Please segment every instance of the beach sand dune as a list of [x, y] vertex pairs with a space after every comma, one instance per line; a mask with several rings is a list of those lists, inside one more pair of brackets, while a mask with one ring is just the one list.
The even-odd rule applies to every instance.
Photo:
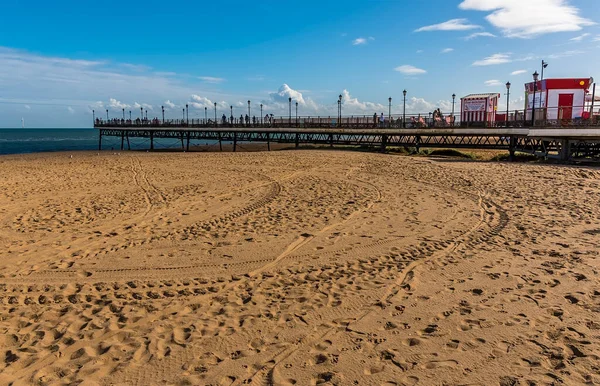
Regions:
[[600, 384], [600, 171], [592, 168], [545, 165], [461, 162], [362, 153], [322, 151], [281, 151], [269, 153], [92, 153], [10, 156], [0, 157], [0, 356], [0, 384], [281, 385]]

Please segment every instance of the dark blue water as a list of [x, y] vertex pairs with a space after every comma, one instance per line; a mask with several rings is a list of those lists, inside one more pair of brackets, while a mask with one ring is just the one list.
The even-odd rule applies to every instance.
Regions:
[[98, 146], [98, 131], [94, 129], [0, 129], [0, 154], [15, 154], [58, 151], [89, 150], [96, 150]]

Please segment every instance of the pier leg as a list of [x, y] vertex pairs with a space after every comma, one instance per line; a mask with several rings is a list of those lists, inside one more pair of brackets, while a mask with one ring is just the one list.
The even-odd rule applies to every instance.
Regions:
[[102, 149], [102, 130], [99, 130], [99, 139], [98, 150], [101, 151]]
[[152, 131], [150, 131], [150, 150], [154, 150], [154, 135]]
[[237, 133], [234, 133], [233, 150], [233, 152], [236, 152], [237, 144]]
[[383, 134], [385, 135], [382, 135], [381, 146], [381, 152], [384, 153], [386, 152], [386, 147], [388, 139], [388, 135], [387, 134]]
[[514, 162], [515, 160], [515, 155], [516, 139], [514, 136], [510, 136], [509, 151], [509, 160], [510, 162]]
[[299, 148], [299, 133], [296, 133], [295, 138], [295, 147], [298, 148]]
[[190, 133], [188, 130], [187, 135], [186, 150], [187, 151], [189, 152], [190, 142]]
[[267, 133], [267, 139], [268, 151], [270, 151], [271, 150], [270, 145], [270, 135], [271, 134]]
[[330, 147], [333, 147], [333, 134], [329, 134], [329, 137]]
[[222, 146], [222, 142], [221, 133], [219, 133], [218, 136], [219, 143], [219, 147], [221, 152], [223, 151]]
[[181, 132], [181, 148], [182, 150], [185, 149], [187, 148], [184, 146], [184, 134], [185, 133]]
[[124, 141], [125, 131], [121, 131], [121, 143], [120, 150], [123, 151], [124, 149]]
[[563, 161], [569, 161], [570, 159], [570, 141], [568, 140], [561, 140], [561, 147], [560, 160]]
[[415, 139], [415, 144], [416, 152], [419, 153], [420, 149], [421, 136], [420, 138], [420, 136], [416, 136]]
[[127, 141], [128, 150], [131, 150], [129, 138], [129, 137], [128, 133], [126, 137]]

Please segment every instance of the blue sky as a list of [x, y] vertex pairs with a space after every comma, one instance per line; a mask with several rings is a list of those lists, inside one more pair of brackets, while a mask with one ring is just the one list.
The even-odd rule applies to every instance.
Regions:
[[513, 84], [511, 108], [523, 108], [523, 87], [544, 58], [549, 64], [546, 77], [600, 77], [600, 8], [595, 0], [525, 0], [335, 1], [271, 2], [223, 2], [106, 1], [102, 2], [5, 0], [0, 18], [0, 127], [19, 127], [23, 117], [27, 127], [90, 127], [92, 109], [120, 117], [122, 107], [139, 114], [139, 105], [148, 109], [148, 116], [160, 116], [160, 105], [165, 105], [169, 117], [180, 118], [182, 105], [190, 104], [190, 116], [204, 116], [204, 107], [218, 102], [219, 115], [233, 105], [235, 115], [245, 113], [248, 99], [256, 106], [263, 102], [266, 112], [285, 114], [288, 96], [299, 102], [300, 115], [335, 115], [337, 95], [344, 94], [344, 113], [372, 115], [374, 111], [387, 113], [387, 97], [393, 97], [393, 113], [402, 112], [402, 89], [408, 89], [408, 111], [425, 113], [437, 107], [449, 112], [453, 92], [459, 96], [480, 92], [504, 93], [506, 80]]

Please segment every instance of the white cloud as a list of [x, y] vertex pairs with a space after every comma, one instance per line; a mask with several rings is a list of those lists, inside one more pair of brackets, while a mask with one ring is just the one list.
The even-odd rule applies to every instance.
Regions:
[[31, 107], [29, 105], [25, 104], [23, 107], [28, 110], [31, 110]]
[[475, 61], [472, 65], [475, 66], [483, 66], [503, 64], [512, 62], [512, 60], [509, 54], [497, 53], [485, 58], [484, 59]]
[[112, 109], [121, 110], [124, 108], [130, 108], [130, 105], [123, 103], [113, 98], [110, 98], [109, 101], [108, 108]]
[[149, 104], [145, 103], [141, 103], [135, 102], [133, 106], [136, 109], [143, 108], [147, 110], [153, 110], [153, 106]]
[[355, 38], [357, 39], [353, 40], [352, 45], [363, 45], [367, 44], [367, 39], [363, 38]]
[[568, 0], [464, 0], [459, 5], [460, 9], [492, 12], [486, 16], [486, 20], [494, 26], [502, 30], [503, 34], [508, 37], [529, 38], [549, 33], [573, 31], [580, 31], [583, 27], [595, 24], [591, 20], [580, 17], [578, 8], [569, 4]]
[[600, 35], [598, 35], [592, 40], [595, 42], [599, 42], [600, 40]]
[[462, 31], [475, 29], [482, 28], [481, 26], [472, 24], [468, 24], [468, 20], [460, 18], [458, 19], [452, 19], [442, 23], [421, 27], [415, 30], [415, 32], [436, 31]]
[[406, 75], [416, 75], [423, 74], [427, 73], [427, 71], [423, 69], [421, 69], [411, 65], [401, 65], [403, 66], [396, 67], [394, 70]]
[[306, 102], [301, 92], [293, 89], [286, 84], [283, 84], [277, 92], [270, 93], [269, 95], [273, 101], [280, 103], [288, 103], [290, 96], [294, 102], [296, 101], [300, 104], [305, 106]]
[[441, 53], [449, 53], [454, 51], [454, 49], [452, 48], [446, 48], [442, 50]]
[[489, 32], [477, 32], [464, 37], [464, 40], [470, 40], [474, 39], [478, 37], [489, 37], [496, 38], [497, 36]]
[[207, 76], [200, 76], [199, 79], [206, 83], [217, 84], [224, 82], [226, 80], [223, 78]]
[[168, 108], [174, 108], [177, 106], [169, 100], [167, 100], [164, 102], [164, 106], [166, 106]]
[[592, 34], [589, 33], [584, 33], [576, 37], [570, 39], [570, 41], [579, 42], [581, 41]]
[[547, 57], [551, 59], [556, 59], [573, 56], [583, 54], [586, 52], [579, 50], [571, 50], [560, 53], [557, 53], [548, 55]]
[[75, 111], [70, 105], [69, 107], [68, 105], [67, 110], [70, 114], [74, 114], [75, 112]]
[[484, 82], [485, 85], [489, 87], [496, 86], [501, 86], [502, 84], [502, 82], [498, 80], [488, 80]]
[[511, 72], [510, 76], [511, 75], [513, 76], [523, 74], [527, 72], [526, 70], [518, 70]]
[[214, 108], [214, 105], [216, 102], [218, 110], [219, 109], [229, 108], [230, 104], [224, 101], [217, 102], [212, 100], [205, 97], [193, 94], [191, 96], [190, 102], [188, 103], [190, 107], [198, 109], [210, 108]]

